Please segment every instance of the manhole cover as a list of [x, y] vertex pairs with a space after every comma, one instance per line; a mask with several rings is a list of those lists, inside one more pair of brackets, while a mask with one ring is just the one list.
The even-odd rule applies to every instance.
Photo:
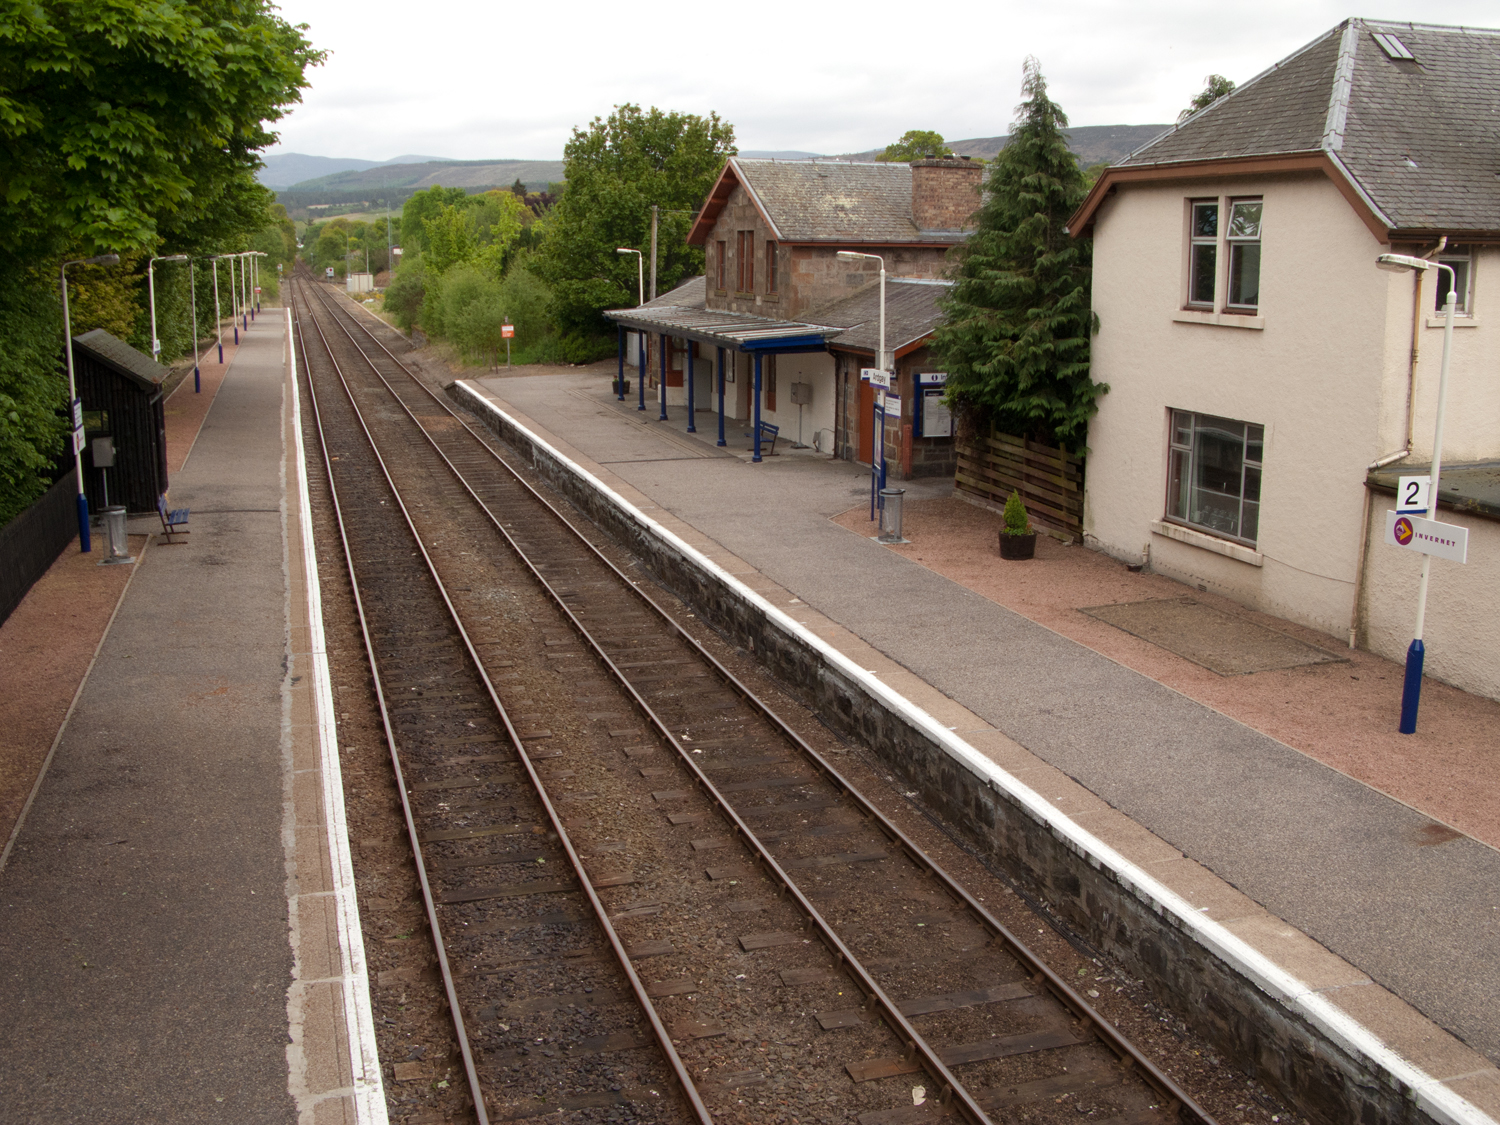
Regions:
[[1156, 600], [1082, 608], [1081, 612], [1170, 651], [1224, 676], [1249, 674], [1269, 670], [1348, 661], [1344, 658], [1238, 616], [1188, 598]]

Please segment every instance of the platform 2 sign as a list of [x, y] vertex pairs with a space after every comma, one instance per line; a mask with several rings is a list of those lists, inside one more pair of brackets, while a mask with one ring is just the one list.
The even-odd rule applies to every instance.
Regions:
[[1413, 513], [1425, 515], [1429, 508], [1429, 497], [1431, 482], [1430, 475], [1400, 476], [1397, 497], [1397, 512], [1402, 514]]
[[1464, 564], [1467, 560], [1468, 531], [1466, 527], [1444, 523], [1387, 510], [1385, 542], [1390, 545]]

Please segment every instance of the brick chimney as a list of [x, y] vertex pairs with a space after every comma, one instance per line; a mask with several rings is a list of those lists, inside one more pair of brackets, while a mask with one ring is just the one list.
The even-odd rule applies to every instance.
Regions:
[[911, 162], [913, 220], [920, 230], [959, 230], [972, 228], [972, 215], [980, 206], [979, 192], [984, 168], [977, 162], [963, 158], [928, 158]]

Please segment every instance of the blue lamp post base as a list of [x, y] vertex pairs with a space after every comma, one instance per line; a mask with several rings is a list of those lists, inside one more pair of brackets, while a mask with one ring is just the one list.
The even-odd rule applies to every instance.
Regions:
[[77, 507], [80, 536], [80, 553], [91, 553], [91, 534], [88, 501], [86, 495], [80, 492], [77, 497]]
[[1415, 734], [1422, 680], [1425, 650], [1422, 639], [1414, 639], [1409, 647], [1406, 659], [1400, 723], [1399, 728], [1401, 734]]

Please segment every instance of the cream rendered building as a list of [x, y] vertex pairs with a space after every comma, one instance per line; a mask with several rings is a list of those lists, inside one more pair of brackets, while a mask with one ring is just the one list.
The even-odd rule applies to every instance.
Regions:
[[1397, 274], [1377, 269], [1376, 256], [1392, 251], [1444, 261], [1459, 274], [1459, 316], [1454, 334], [1438, 519], [1470, 528], [1468, 564], [1433, 561], [1426, 633], [1427, 675], [1500, 699], [1500, 221], [1500, 32], [1349, 20], [1107, 171], [1070, 223], [1070, 232], [1094, 237], [1093, 306], [1101, 321], [1093, 352], [1094, 379], [1110, 386], [1090, 427], [1085, 524], [1087, 542], [1115, 556], [1401, 661], [1413, 633], [1419, 556], [1384, 544], [1396, 475], [1430, 466], [1443, 332], [1437, 270]]

